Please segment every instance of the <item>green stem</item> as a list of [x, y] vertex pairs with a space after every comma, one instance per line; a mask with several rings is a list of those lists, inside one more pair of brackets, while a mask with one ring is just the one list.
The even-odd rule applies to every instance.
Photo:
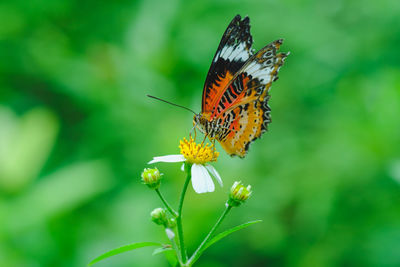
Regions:
[[177, 217], [178, 217], [178, 214], [168, 203], [159, 190], [160, 189], [155, 189], [156, 192], [167, 209], [171, 214], [172, 216]]
[[177, 255], [178, 260], [181, 266], [183, 265], [182, 261], [181, 260], [181, 255], [179, 249], [179, 248], [176, 243], [175, 241], [175, 237], [171, 239], [170, 239], [172, 246], [172, 247], [175, 251]]
[[184, 199], [187, 189], [188, 186], [191, 179], [191, 164], [186, 164], [185, 162], [185, 168], [187, 172], [187, 175], [183, 188], [180, 198], [178, 211], [177, 224], [179, 243], [181, 252], [182, 262], [186, 264], [187, 259], [187, 255], [185, 246], [184, 241], [182, 223], [182, 210]]
[[187, 266], [191, 266], [200, 256], [202, 252], [202, 251], [217, 229], [230, 210], [231, 210], [232, 206], [228, 205], [226, 205], [226, 207], [222, 214], [213, 227], [205, 238], [200, 245], [196, 250], [188, 261], [187, 264]]

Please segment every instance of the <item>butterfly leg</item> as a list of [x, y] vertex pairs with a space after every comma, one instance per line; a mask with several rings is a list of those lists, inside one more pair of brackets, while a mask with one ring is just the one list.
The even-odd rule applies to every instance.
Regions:
[[189, 133], [189, 137], [192, 137], [192, 132], [194, 132], [194, 138], [193, 139], [195, 140], [197, 136], [196, 127], [196, 126], [195, 124]]
[[213, 148], [213, 153], [214, 155], [216, 150], [215, 145], [215, 139], [214, 137], [211, 141]]
[[205, 141], [208, 135], [209, 134], [205, 134], [205, 135], [201, 143], [201, 147], [203, 147]]

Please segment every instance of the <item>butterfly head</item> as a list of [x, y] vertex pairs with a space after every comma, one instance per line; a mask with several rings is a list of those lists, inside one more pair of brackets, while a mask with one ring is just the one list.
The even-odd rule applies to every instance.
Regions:
[[218, 124], [217, 120], [210, 119], [210, 113], [205, 113], [201, 112], [203, 113], [197, 114], [194, 117], [194, 126], [209, 137], [210, 138], [214, 138], [220, 135], [221, 131], [220, 132], [221, 129]]
[[195, 114], [193, 119], [193, 123], [196, 128], [200, 130], [200, 132], [205, 133], [203, 134], [207, 133], [208, 127], [208, 122], [207, 118], [200, 113], [199, 114]]

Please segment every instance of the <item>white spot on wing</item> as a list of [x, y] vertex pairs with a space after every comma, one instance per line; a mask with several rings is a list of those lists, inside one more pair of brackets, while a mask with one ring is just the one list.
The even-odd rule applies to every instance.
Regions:
[[246, 50], [246, 45], [244, 42], [240, 43], [235, 46], [224, 46], [220, 53], [220, 57], [226, 60], [233, 61], [245, 61], [250, 57], [249, 53], [250, 52]]
[[228, 59], [229, 55], [232, 53], [233, 49], [233, 47], [231, 46], [226, 46], [222, 49], [221, 53], [221, 57], [224, 59]]
[[271, 74], [273, 70], [273, 66], [269, 67], [266, 67], [262, 64], [256, 61], [252, 61], [254, 62], [250, 62], [247, 67], [242, 71], [245, 72], [249, 75], [251, 75], [253, 79], [256, 78], [257, 78], [264, 83], [267, 83], [271, 81]]

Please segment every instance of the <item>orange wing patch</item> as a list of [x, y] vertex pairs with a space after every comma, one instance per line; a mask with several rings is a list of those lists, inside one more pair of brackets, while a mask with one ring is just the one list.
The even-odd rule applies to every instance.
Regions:
[[224, 92], [224, 88], [228, 85], [231, 80], [233, 76], [228, 70], [224, 72], [219, 74], [218, 75], [215, 80], [210, 87], [205, 89], [205, 96], [203, 106], [203, 112], [211, 112], [215, 109], [216, 104], [219, 100]]

